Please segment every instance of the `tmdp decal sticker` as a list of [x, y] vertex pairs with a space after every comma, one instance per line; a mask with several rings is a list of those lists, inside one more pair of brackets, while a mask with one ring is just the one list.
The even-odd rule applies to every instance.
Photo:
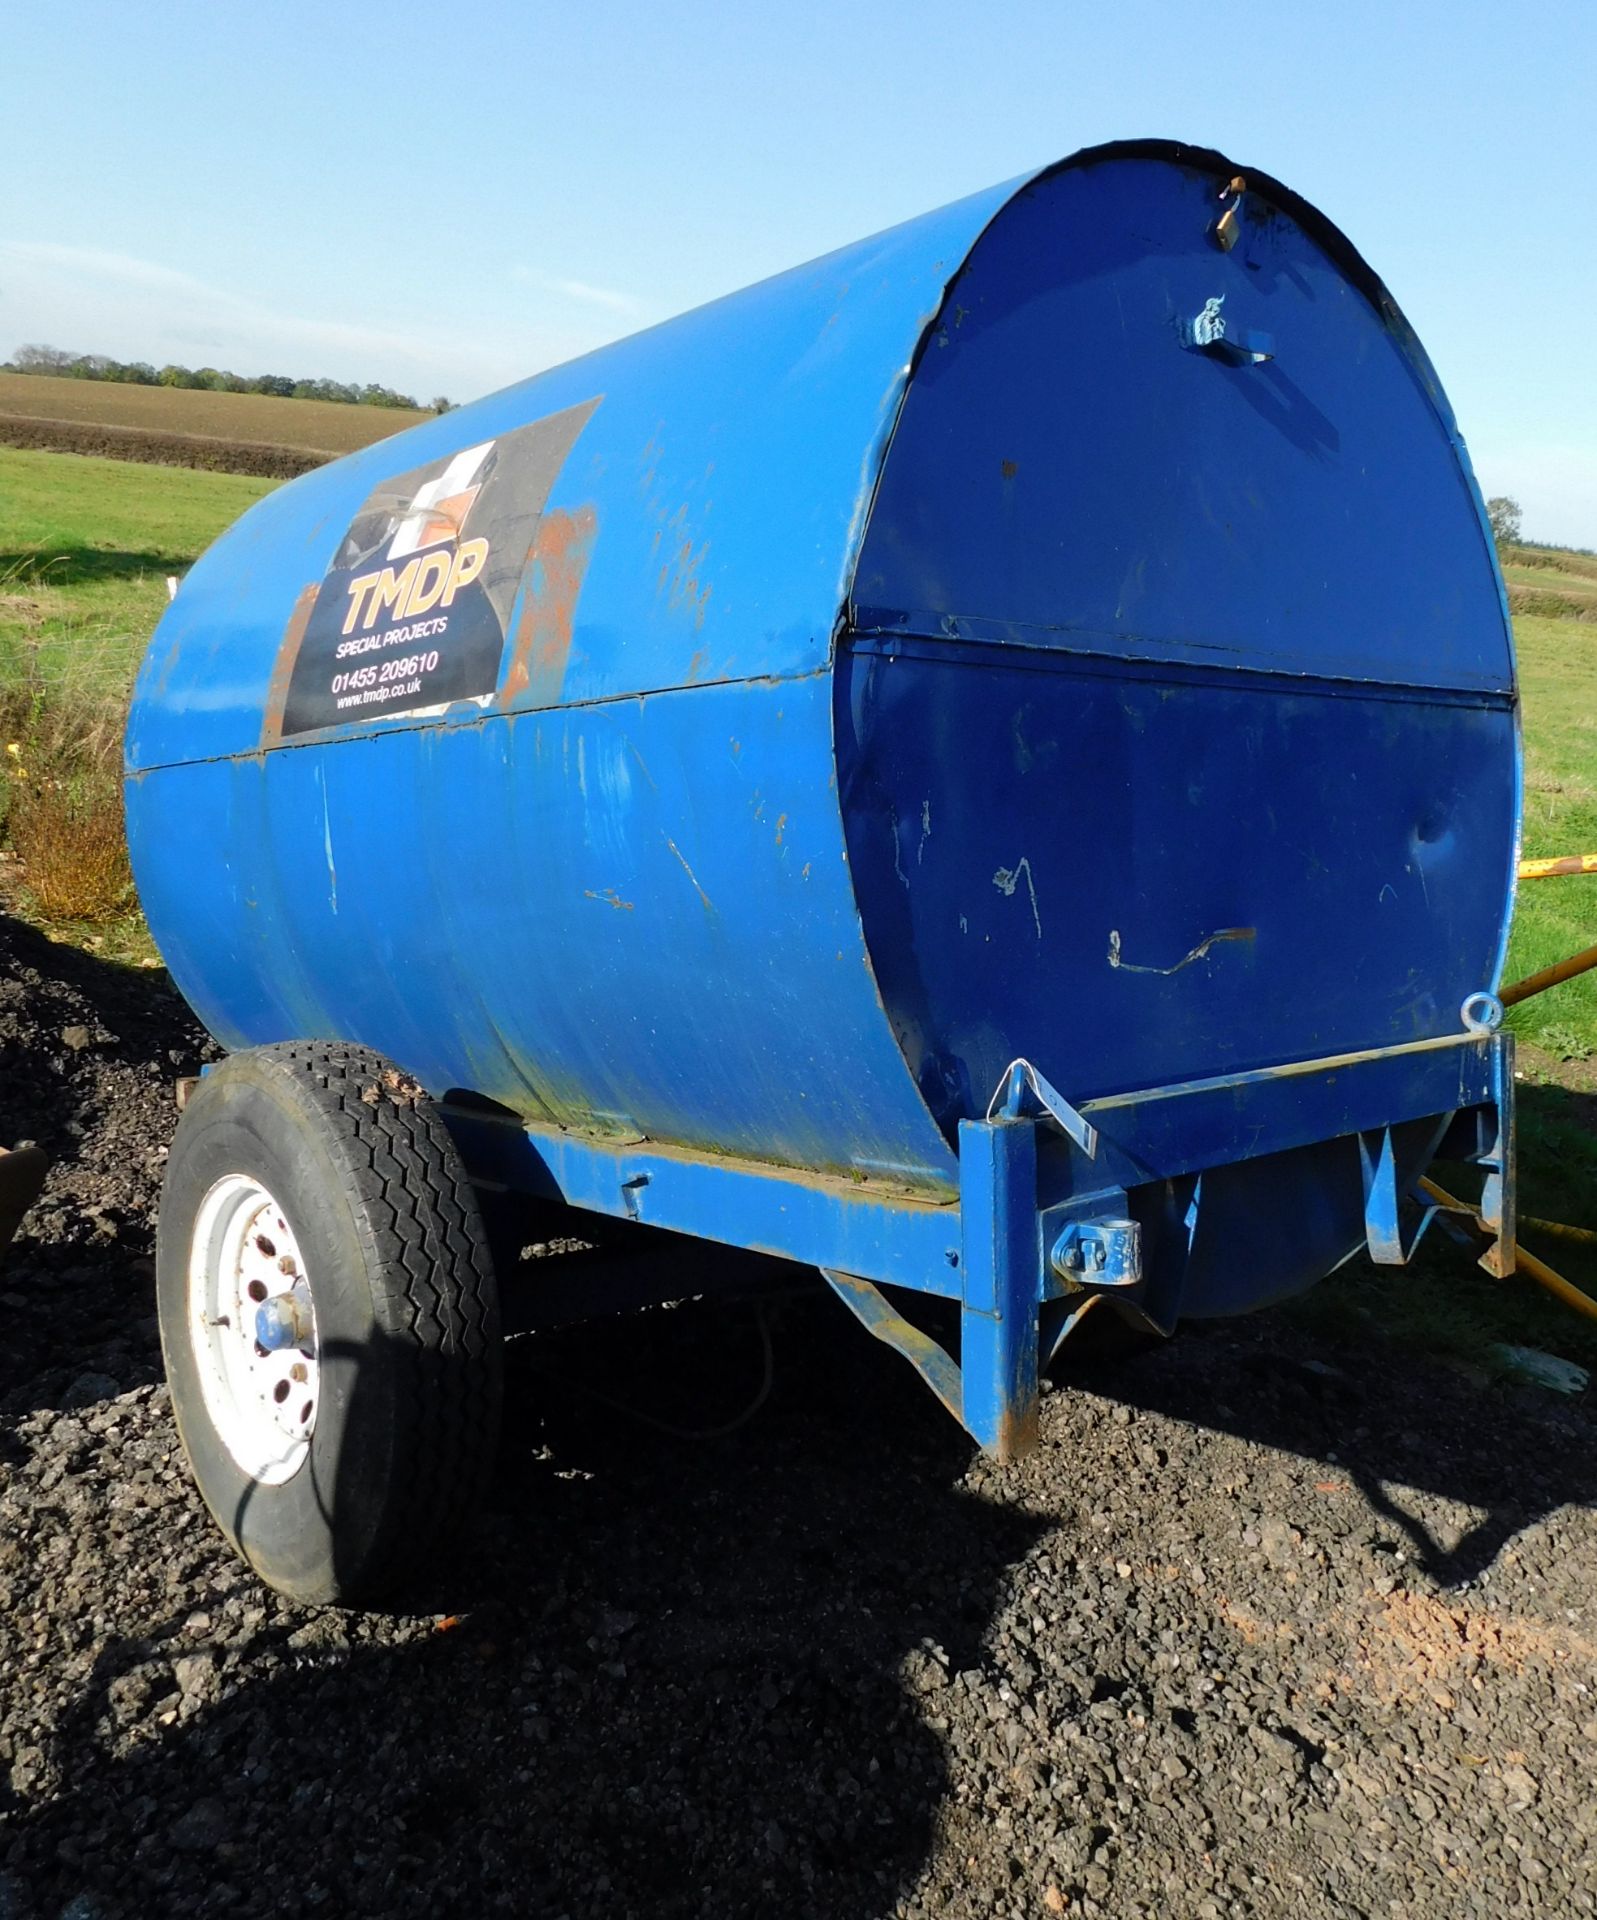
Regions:
[[459, 700], [487, 706], [499, 688], [513, 612], [535, 558], [539, 522], [560, 469], [598, 403], [595, 399], [440, 458], [377, 484], [351, 521], [322, 580], [303, 593], [285, 638], [277, 676], [283, 688], [280, 723], [268, 726], [269, 739], [284, 739], [333, 726], [373, 719], [436, 714]]

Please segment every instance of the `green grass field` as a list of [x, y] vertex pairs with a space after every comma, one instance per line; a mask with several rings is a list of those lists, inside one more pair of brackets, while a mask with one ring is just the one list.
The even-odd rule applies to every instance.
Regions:
[[[166, 598], [165, 576], [183, 572], [218, 534], [275, 483], [266, 480], [0, 447], [0, 694], [26, 684], [58, 697], [116, 701], [123, 697]], [[1521, 1210], [1597, 1230], [1597, 972], [1559, 987], [1513, 1011], [1512, 1024], [1524, 1041], [1520, 1144]], [[1527, 857], [1597, 851], [1597, 624], [1579, 619], [1517, 618], [1526, 759], [1524, 849]], [[1489, 1340], [1527, 1340], [1597, 1367], [1597, 1333], [1522, 1280], [1494, 1283], [1473, 1270], [1466, 1255], [1444, 1247], [1405, 1277], [1352, 1265], [1304, 1306], [1356, 1339], [1360, 1315], [1373, 1313], [1430, 1344], [1451, 1345], [1466, 1357]], [[1597, 875], [1522, 884], [1506, 975], [1510, 981], [1597, 943]], [[1562, 1247], [1527, 1232], [1526, 1242], [1585, 1287], [1597, 1293], [1597, 1250]], [[1543, 567], [1530, 549], [1514, 565], [1581, 584], [1597, 576], [1597, 559], [1551, 554]], [[135, 916], [126, 926], [92, 933], [107, 954], [147, 957], [151, 950]]]
[[[1522, 1040], [1519, 1116], [1520, 1212], [1597, 1230], [1597, 975], [1595, 971], [1561, 984], [1511, 1010], [1509, 1023]], [[1515, 626], [1523, 705], [1525, 756], [1523, 854], [1529, 859], [1597, 851], [1597, 624], [1579, 619], [1520, 617]], [[1521, 882], [1504, 977], [1511, 982], [1597, 944], [1597, 875]], [[1472, 1306], [1455, 1331], [1478, 1347], [1480, 1334], [1548, 1347], [1597, 1370], [1597, 1329], [1540, 1296], [1524, 1302], [1486, 1281], [1468, 1290]], [[1597, 1247], [1568, 1245], [1527, 1227], [1525, 1244], [1573, 1281], [1597, 1295]]]
[[0, 447], [0, 683], [125, 689], [167, 600], [166, 576], [184, 572], [212, 540], [275, 483], [257, 478]]
[[0, 414], [203, 436], [249, 444], [282, 446], [333, 455], [349, 452], [434, 416], [431, 412], [253, 395], [130, 385], [109, 382], [0, 372]]
[[[1515, 623], [1523, 701], [1526, 757], [1523, 846], [1525, 859], [1597, 852], [1597, 627], [1585, 622], [1521, 617]], [[1516, 980], [1597, 943], [1597, 879], [1597, 875], [1521, 882], [1506, 977]], [[1597, 1057], [1597, 971], [1527, 1001], [1511, 1015], [1516, 1031], [1551, 1051], [1583, 1058]]]

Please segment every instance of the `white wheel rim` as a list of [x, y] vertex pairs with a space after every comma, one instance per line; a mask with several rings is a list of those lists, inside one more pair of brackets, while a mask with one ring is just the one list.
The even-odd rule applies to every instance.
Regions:
[[[286, 1216], [268, 1191], [248, 1175], [230, 1174], [214, 1183], [199, 1207], [191, 1240], [188, 1273], [189, 1330], [206, 1408], [219, 1438], [241, 1470], [258, 1483], [276, 1486], [289, 1480], [305, 1462], [314, 1430], [319, 1396], [318, 1340], [307, 1271]], [[274, 1300], [273, 1313], [296, 1310], [303, 1330], [301, 1343], [274, 1350], [262, 1344], [257, 1332], [259, 1310]]]

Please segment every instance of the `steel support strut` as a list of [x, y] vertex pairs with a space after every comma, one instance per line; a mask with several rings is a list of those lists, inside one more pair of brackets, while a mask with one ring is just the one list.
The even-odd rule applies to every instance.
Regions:
[[1001, 1462], [1015, 1461], [1036, 1447], [1038, 1428], [1039, 1319], [1043, 1276], [1038, 1214], [1036, 1121], [1002, 1116], [990, 1121], [962, 1121], [959, 1128], [962, 1235], [961, 1375], [963, 1423], [984, 1450]]
[[1497, 1034], [1493, 1060], [1494, 1105], [1489, 1110], [1491, 1130], [1483, 1140], [1477, 1158], [1486, 1171], [1480, 1208], [1481, 1220], [1494, 1238], [1477, 1263], [1496, 1277], [1509, 1277], [1517, 1265], [1514, 1036], [1506, 1031]]
[[[1010, 1063], [982, 1118], [960, 1122], [958, 1185], [908, 1193], [870, 1180], [732, 1160], [659, 1142], [592, 1138], [452, 1104], [443, 1111], [479, 1184], [819, 1268], [856, 1318], [909, 1362], [984, 1450], [1002, 1462], [1020, 1458], [1037, 1443], [1039, 1374], [1071, 1327], [1101, 1298], [1161, 1335], [1172, 1331], [1192, 1276], [1201, 1197], [1209, 1174], [1263, 1155], [1342, 1142], [1325, 1177], [1329, 1206], [1343, 1207], [1346, 1173], [1363, 1182], [1363, 1233], [1375, 1257], [1400, 1261], [1413, 1250], [1414, 1234], [1401, 1214], [1403, 1171], [1435, 1154], [1484, 1167], [1481, 1213], [1494, 1241], [1485, 1263], [1511, 1272], [1514, 1258], [1512, 1038], [1481, 1019], [1457, 1034], [1102, 1096], [1073, 1106], [1024, 1058]], [[947, 1299], [959, 1308], [958, 1356], [930, 1332], [904, 1294]], [[600, 1284], [572, 1291], [583, 1311], [642, 1303], [644, 1290]], [[1350, 1167], [1341, 1156], [1351, 1135], [1359, 1158]], [[1198, 1277], [1215, 1279], [1213, 1245]], [[1433, 1123], [1428, 1147], [1417, 1122]]]

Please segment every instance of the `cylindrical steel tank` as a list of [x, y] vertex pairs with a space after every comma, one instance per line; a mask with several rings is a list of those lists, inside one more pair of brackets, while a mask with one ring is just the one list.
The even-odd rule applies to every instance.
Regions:
[[1330, 222], [1277, 183], [1207, 151], [1146, 141], [1096, 149], [892, 230], [371, 447], [280, 488], [245, 515], [187, 576], [143, 663], [128, 731], [128, 824], [141, 901], [178, 986], [228, 1046], [316, 1035], [363, 1042], [436, 1093], [473, 1093], [532, 1121], [939, 1193], [955, 1184], [957, 1122], [983, 1114], [1009, 1060], [1024, 1054], [1072, 1101], [1457, 1032], [1464, 996], [1496, 983], [1511, 900], [1518, 824], [1517, 710], [1507, 611], [1475, 484], [1434, 372], [1384, 287]]

